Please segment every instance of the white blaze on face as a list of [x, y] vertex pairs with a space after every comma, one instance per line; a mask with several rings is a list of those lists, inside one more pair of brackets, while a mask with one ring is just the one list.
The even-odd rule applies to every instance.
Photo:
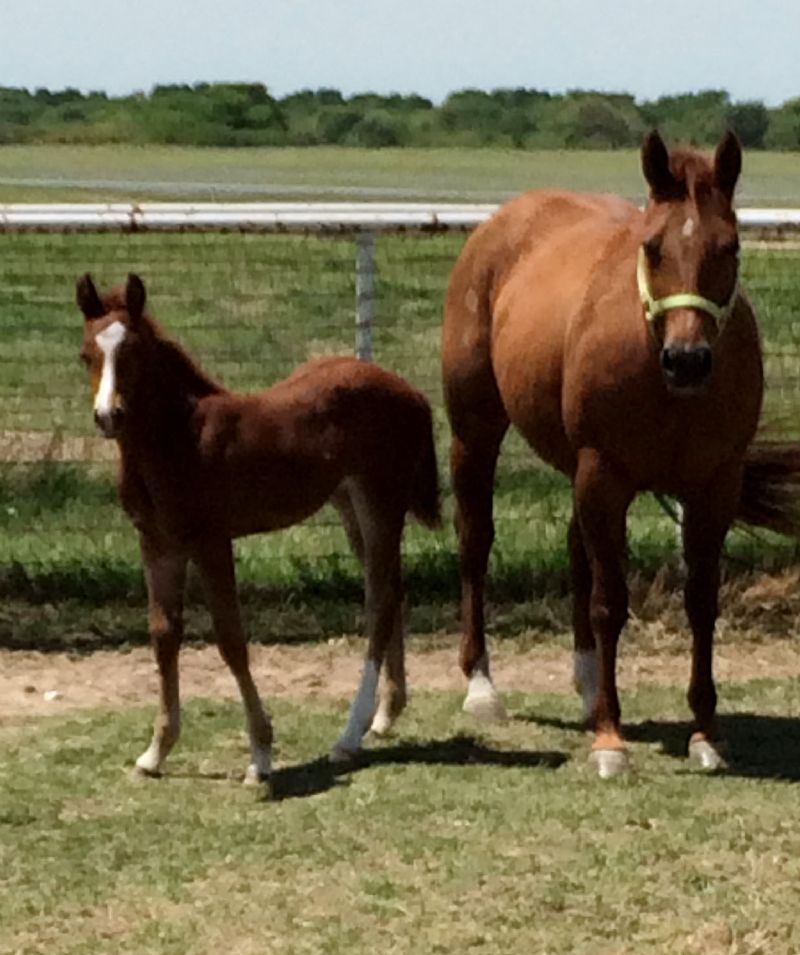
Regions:
[[691, 216], [685, 220], [683, 227], [681, 231], [684, 238], [689, 239], [693, 234], [695, 227], [695, 222]]
[[114, 409], [116, 389], [116, 354], [126, 335], [126, 328], [121, 322], [115, 321], [96, 336], [95, 341], [103, 354], [103, 363], [100, 381], [94, 402], [94, 409], [97, 415], [101, 417], [111, 415]]

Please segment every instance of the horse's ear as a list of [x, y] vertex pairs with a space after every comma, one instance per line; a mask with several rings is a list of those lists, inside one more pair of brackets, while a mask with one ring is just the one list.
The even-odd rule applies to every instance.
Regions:
[[657, 130], [652, 130], [646, 138], [642, 146], [641, 155], [643, 173], [651, 189], [651, 195], [655, 200], [672, 198], [679, 190], [678, 183], [671, 171], [669, 153], [660, 135]]
[[126, 309], [131, 320], [135, 321], [141, 317], [144, 310], [146, 298], [146, 293], [144, 284], [142, 280], [137, 274], [129, 273], [125, 291], [125, 295]]
[[90, 274], [86, 272], [78, 281], [76, 285], [76, 300], [79, 308], [87, 320], [94, 319], [101, 317], [105, 314], [105, 309]]
[[735, 133], [729, 130], [717, 147], [714, 158], [714, 171], [715, 183], [728, 199], [732, 200], [734, 192], [742, 167], [742, 151], [740, 142]]

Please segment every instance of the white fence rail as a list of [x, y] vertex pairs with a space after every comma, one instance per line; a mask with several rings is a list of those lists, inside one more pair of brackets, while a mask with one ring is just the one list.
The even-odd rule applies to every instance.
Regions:
[[[419, 231], [423, 232], [468, 231], [487, 219], [499, 207], [495, 204], [405, 203], [244, 203], [140, 203], [0, 204], [0, 232], [122, 231], [131, 232], [231, 231], [277, 233], [339, 233]], [[738, 211], [739, 223], [744, 230], [800, 231], [800, 209], [749, 208]]]
[[[471, 230], [489, 218], [499, 207], [495, 204], [417, 203], [328, 203], [264, 202], [208, 203], [153, 202], [149, 203], [120, 203], [0, 204], [0, 233], [94, 233], [111, 232], [134, 233], [185, 233], [221, 232], [286, 234], [352, 235], [357, 241], [355, 268], [356, 274], [356, 354], [362, 359], [372, 359], [372, 331], [375, 319], [375, 241], [378, 234], [465, 232]], [[737, 212], [743, 233], [776, 238], [800, 233], [800, 209], [748, 208]]]

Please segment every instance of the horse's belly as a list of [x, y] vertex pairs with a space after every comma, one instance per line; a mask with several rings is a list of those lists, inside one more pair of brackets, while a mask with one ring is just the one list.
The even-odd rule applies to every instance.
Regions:
[[495, 375], [503, 402], [510, 421], [520, 432], [539, 457], [569, 475], [574, 471], [574, 457], [564, 429], [562, 409], [563, 353], [563, 333], [551, 315], [530, 311], [524, 322], [497, 322], [492, 352]]

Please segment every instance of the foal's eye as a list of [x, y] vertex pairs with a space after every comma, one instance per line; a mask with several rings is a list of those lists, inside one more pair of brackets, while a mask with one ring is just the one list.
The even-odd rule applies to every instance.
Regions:
[[79, 353], [79, 360], [84, 366], [88, 367], [90, 363], [90, 357], [84, 353]]
[[740, 248], [739, 238], [736, 238], [728, 242], [723, 243], [720, 247], [720, 252], [727, 256], [735, 256], [739, 254]]

